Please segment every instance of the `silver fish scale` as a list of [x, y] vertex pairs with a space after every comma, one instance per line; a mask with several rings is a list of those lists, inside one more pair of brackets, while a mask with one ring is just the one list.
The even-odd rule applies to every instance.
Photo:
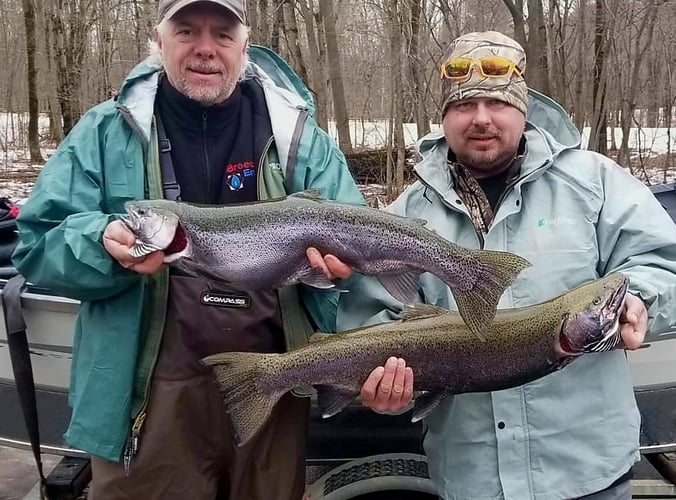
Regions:
[[[186, 210], [181, 218], [193, 242], [193, 259], [207, 264], [234, 283], [244, 280], [250, 284], [252, 271], [268, 270], [269, 274], [258, 281], [283, 285], [303, 265], [307, 246], [314, 246], [322, 251], [331, 252], [365, 274], [375, 274], [416, 269], [429, 271], [457, 284], [461, 288], [469, 288], [477, 276], [468, 269], [467, 264], [475, 264], [468, 251], [436, 236], [418, 223], [384, 213], [380, 217], [359, 207], [300, 200], [283, 207], [270, 207], [266, 204], [226, 208], [200, 209], [203, 213]], [[280, 280], [272, 281], [271, 276], [280, 272], [279, 265], [288, 271]], [[457, 264], [449, 255], [458, 258]], [[355, 226], [361, 229], [355, 233]]]

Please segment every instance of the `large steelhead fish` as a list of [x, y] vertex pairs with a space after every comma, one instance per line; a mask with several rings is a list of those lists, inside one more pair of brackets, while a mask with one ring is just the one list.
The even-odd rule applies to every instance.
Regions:
[[426, 391], [415, 399], [413, 422], [423, 418], [449, 394], [503, 390], [532, 381], [560, 369], [584, 353], [609, 351], [620, 341], [619, 319], [627, 286], [627, 279], [619, 273], [601, 279], [585, 284], [546, 302], [527, 307], [499, 310], [494, 321], [485, 332], [485, 341], [479, 340], [466, 326], [457, 314], [435, 306], [417, 305], [409, 309], [402, 319], [332, 335], [317, 334], [307, 346], [283, 354], [225, 353], [208, 356], [201, 361], [212, 368], [232, 422], [237, 443], [243, 444], [256, 434], [281, 396], [295, 387], [311, 385], [317, 390], [317, 403], [325, 418], [342, 411], [359, 393], [363, 383], [374, 368], [385, 363], [390, 356], [402, 357], [413, 370], [416, 391]]
[[277, 200], [238, 205], [200, 206], [164, 200], [129, 201], [125, 207], [128, 215], [123, 220], [138, 239], [131, 252], [136, 258], [161, 249], [166, 253], [165, 262], [174, 264], [192, 274], [209, 278], [241, 291], [275, 288], [300, 282], [320, 288], [330, 288], [335, 285], [321, 272], [310, 268], [306, 255], [307, 247], [316, 247], [322, 254], [331, 253], [361, 273], [376, 276], [393, 297], [405, 304], [415, 303], [419, 274], [428, 270], [451, 288], [461, 316], [477, 336], [493, 319], [500, 296], [522, 270], [530, 264], [524, 259], [511, 253], [469, 249], [454, 244], [425, 228], [424, 221], [409, 219], [364, 206], [340, 204], [319, 198], [317, 193], [308, 191]]

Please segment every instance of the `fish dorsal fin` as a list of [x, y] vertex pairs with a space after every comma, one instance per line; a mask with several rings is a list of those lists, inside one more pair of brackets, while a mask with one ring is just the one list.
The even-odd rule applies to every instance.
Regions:
[[318, 385], [314, 387], [317, 391], [317, 404], [322, 414], [322, 418], [328, 418], [338, 413], [348, 406], [356, 397], [360, 393], [327, 385]]
[[326, 340], [334, 335], [335, 334], [330, 334], [321, 332], [317, 332], [310, 336], [308, 340], [310, 342], [316, 342]]
[[431, 392], [425, 392], [415, 398], [415, 403], [413, 415], [411, 421], [416, 422], [428, 416], [439, 404], [445, 397], [445, 395]]
[[416, 270], [395, 274], [381, 274], [376, 277], [385, 289], [396, 299], [404, 304], [414, 305], [418, 289], [418, 283], [420, 272]]
[[326, 201], [321, 195], [321, 191], [316, 188], [312, 188], [306, 190], [290, 194], [288, 197], [291, 198], [298, 198], [310, 200], [315, 201]]
[[404, 321], [408, 321], [425, 318], [437, 316], [444, 314], [452, 314], [452, 311], [449, 310], [442, 307], [430, 304], [415, 304], [411, 306], [405, 306], [403, 312], [398, 316]]

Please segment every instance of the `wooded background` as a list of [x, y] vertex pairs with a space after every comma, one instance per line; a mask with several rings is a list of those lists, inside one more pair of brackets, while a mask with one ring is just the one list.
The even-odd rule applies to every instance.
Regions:
[[[430, 130], [430, 123], [439, 123], [440, 89], [439, 65], [441, 56], [453, 37], [472, 31], [496, 30], [512, 36], [524, 46], [528, 60], [526, 76], [529, 85], [559, 101], [571, 114], [577, 127], [591, 126], [589, 148], [609, 154], [633, 170], [644, 165], [629, 148], [629, 129], [637, 127], [671, 127], [676, 117], [676, 5], [676, 0], [249, 0], [247, 7], [251, 31], [250, 41], [271, 47], [289, 61], [315, 94], [317, 122], [326, 129], [329, 120], [335, 121], [339, 146], [348, 154], [361, 145], [351, 143], [348, 122], [386, 122], [384, 181], [398, 190], [403, 181], [405, 155], [404, 122], [415, 122], [419, 137]], [[27, 123], [16, 123], [19, 136], [12, 142], [29, 148], [32, 162], [41, 162], [40, 141], [59, 141], [87, 108], [110, 97], [130, 69], [146, 55], [156, 22], [156, 0], [0, 0], [0, 112], [29, 113]], [[47, 113], [50, 119], [49, 137], [38, 134], [37, 113]], [[659, 158], [665, 172], [675, 169], [671, 147]], [[624, 132], [620, 141], [606, 135], [607, 127], [619, 127]]]

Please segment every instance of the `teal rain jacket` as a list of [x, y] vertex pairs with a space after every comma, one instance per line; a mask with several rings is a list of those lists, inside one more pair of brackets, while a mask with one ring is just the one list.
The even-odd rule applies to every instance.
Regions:
[[[121, 89], [118, 101], [107, 101], [87, 111], [45, 166], [19, 218], [20, 243], [13, 257], [16, 267], [30, 281], [81, 301], [75, 332], [69, 402], [73, 410], [66, 438], [70, 445], [114, 462], [120, 460], [132, 421], [144, 410], [150, 379], [158, 352], [165, 319], [168, 276], [166, 271], [147, 278], [122, 268], [105, 250], [101, 240], [104, 227], [123, 212], [126, 200], [163, 197], [153, 112], [160, 68], [151, 58], [133, 69]], [[324, 197], [352, 203], [363, 202], [347, 168], [345, 158], [328, 135], [319, 128], [312, 117], [313, 103], [308, 90], [287, 64], [266, 48], [251, 46], [247, 78], [256, 78], [264, 88], [274, 136], [259, 182], [259, 197], [263, 199], [282, 196], [287, 192], [318, 188]], [[288, 287], [280, 291], [280, 304], [288, 349], [304, 343], [313, 330], [300, 305], [298, 288]], [[323, 331], [335, 330], [335, 295], [301, 290], [306, 306]]]
[[[518, 181], [504, 196], [485, 238], [484, 248], [509, 251], [527, 258], [532, 264], [501, 297], [500, 308], [525, 306], [542, 302], [582, 283], [619, 270], [630, 278], [630, 292], [639, 295], [649, 307], [651, 341], [674, 324], [676, 296], [676, 226], [646, 187], [607, 157], [578, 149], [579, 135], [561, 108], [545, 97], [533, 94], [526, 131], [527, 153]], [[426, 421], [425, 447], [431, 476], [445, 500], [531, 499], [549, 500], [579, 497], [604, 489], [627, 471], [639, 459], [638, 444], [640, 421], [625, 353], [619, 350], [584, 356], [562, 370], [523, 386], [497, 392], [448, 396]], [[418, 144], [423, 160], [414, 168], [419, 178], [388, 210], [401, 215], [427, 220], [427, 226], [451, 241], [467, 247], [479, 248], [480, 240], [463, 203], [455, 191], [447, 163], [448, 146], [441, 131], [424, 137]], [[401, 307], [372, 278], [364, 277], [339, 300], [338, 326], [341, 330], [391, 319]], [[456, 309], [450, 289], [429, 274], [422, 274], [419, 301]], [[529, 120], [545, 123], [561, 141]]]

